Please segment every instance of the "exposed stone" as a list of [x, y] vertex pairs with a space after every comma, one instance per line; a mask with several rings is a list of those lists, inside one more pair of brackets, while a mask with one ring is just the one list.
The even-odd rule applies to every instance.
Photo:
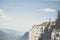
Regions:
[[60, 11], [58, 11], [58, 17], [56, 21], [52, 22], [48, 21], [50, 22], [43, 22], [42, 24], [38, 25], [34, 25], [30, 31], [29, 34], [29, 40], [60, 40]]

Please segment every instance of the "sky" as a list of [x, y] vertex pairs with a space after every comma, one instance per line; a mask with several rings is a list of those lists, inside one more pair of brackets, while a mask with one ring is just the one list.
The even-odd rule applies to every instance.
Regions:
[[41, 24], [42, 22], [49, 21], [50, 17], [52, 22], [53, 21], [56, 19], [57, 15], [57, 11], [60, 10], [60, 5], [59, 7], [60, 1], [60, 0], [0, 0], [0, 28], [8, 29], [12, 29], [19, 32], [25, 32], [29, 31], [32, 27], [32, 26], [37, 24]]

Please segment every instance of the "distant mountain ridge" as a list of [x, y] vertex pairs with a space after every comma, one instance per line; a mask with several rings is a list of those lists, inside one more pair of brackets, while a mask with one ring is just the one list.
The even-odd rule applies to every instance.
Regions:
[[[18, 36], [18, 37], [21, 36], [20, 32], [17, 32], [15, 30], [10, 30], [10, 29], [0, 29], [0, 35], [2, 35], [2, 36], [0, 36], [1, 38], [0, 39], [2, 38], [3, 40], [16, 40]], [[3, 37], [5, 37], [3, 38]], [[3, 36], [3, 37], [2, 36]], [[5, 38], [5, 39], [4, 39]]]
[[29, 38], [29, 32], [27, 32], [22, 36], [17, 39], [18, 40], [28, 40]]
[[5, 29], [0, 29], [0, 40], [28, 40], [29, 36], [29, 32], [27, 32], [23, 35], [22, 36], [20, 32], [16, 32], [15, 30]]
[[7, 40], [7, 37], [5, 33], [1, 31], [0, 32], [0, 40]]

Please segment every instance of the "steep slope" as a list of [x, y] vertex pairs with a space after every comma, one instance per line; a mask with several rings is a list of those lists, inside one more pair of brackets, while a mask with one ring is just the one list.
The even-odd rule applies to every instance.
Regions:
[[28, 40], [29, 38], [29, 32], [27, 32], [22, 36], [17, 39], [18, 40]]
[[4, 29], [0, 29], [0, 39], [3, 40], [16, 40], [16, 38], [20, 36], [20, 33], [13, 30]]
[[0, 31], [0, 40], [8, 40], [7, 36], [4, 32]]

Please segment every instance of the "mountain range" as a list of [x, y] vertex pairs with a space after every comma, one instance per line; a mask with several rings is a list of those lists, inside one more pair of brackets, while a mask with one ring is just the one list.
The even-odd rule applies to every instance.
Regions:
[[18, 32], [14, 30], [2, 29], [0, 29], [0, 40], [28, 40], [29, 36], [29, 32], [27, 32], [23, 35], [21, 35], [21, 32]]
[[17, 39], [18, 40], [28, 40], [29, 38], [29, 32], [27, 32], [22, 36]]

